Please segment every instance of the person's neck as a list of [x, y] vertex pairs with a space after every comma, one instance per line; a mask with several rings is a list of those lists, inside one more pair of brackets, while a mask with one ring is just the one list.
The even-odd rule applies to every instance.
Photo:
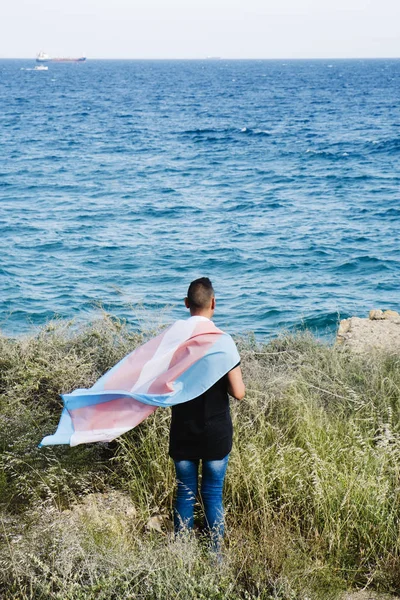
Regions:
[[207, 318], [207, 319], [211, 319], [213, 315], [213, 311], [208, 310], [205, 310], [201, 311], [190, 311], [190, 315], [191, 317], [195, 316], [199, 316]]

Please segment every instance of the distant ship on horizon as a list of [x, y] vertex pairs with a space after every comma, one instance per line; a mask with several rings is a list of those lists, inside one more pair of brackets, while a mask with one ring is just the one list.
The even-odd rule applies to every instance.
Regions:
[[43, 52], [39, 52], [36, 57], [36, 62], [40, 63], [49, 62], [82, 62], [86, 61], [86, 57], [80, 57], [76, 58], [68, 57], [56, 57], [52, 58], [47, 54]]

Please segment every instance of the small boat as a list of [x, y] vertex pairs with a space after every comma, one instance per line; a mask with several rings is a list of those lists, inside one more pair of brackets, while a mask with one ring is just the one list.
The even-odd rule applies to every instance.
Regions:
[[36, 66], [35, 66], [33, 70], [38, 71], [48, 71], [48, 66], [40, 65]]

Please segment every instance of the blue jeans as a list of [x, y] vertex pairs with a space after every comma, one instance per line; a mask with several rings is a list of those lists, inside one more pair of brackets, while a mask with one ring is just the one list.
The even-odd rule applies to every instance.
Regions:
[[[213, 538], [217, 540], [222, 538], [224, 533], [224, 513], [222, 497], [224, 480], [228, 462], [229, 454], [220, 460], [202, 460], [202, 469], [201, 498], [205, 514], [205, 523]], [[175, 532], [179, 532], [185, 527], [192, 529], [194, 520], [194, 509], [198, 488], [198, 474], [199, 460], [180, 460], [175, 462], [177, 481], [177, 493], [174, 511], [174, 520]]]

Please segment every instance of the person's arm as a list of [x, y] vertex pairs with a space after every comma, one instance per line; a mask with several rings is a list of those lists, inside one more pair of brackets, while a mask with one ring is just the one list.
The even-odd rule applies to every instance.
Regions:
[[228, 387], [228, 393], [235, 398], [239, 400], [243, 399], [245, 395], [245, 386], [243, 382], [241, 368], [239, 364], [238, 366], [228, 372], [227, 376], [228, 382], [227, 389]]

